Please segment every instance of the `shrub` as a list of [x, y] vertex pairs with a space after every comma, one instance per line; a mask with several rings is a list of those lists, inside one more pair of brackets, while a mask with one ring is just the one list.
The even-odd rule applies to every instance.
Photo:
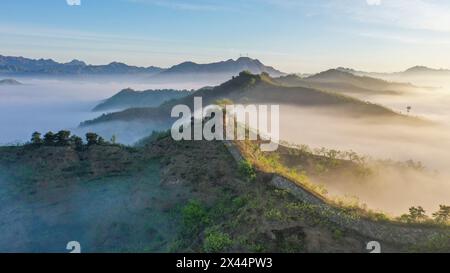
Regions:
[[273, 220], [281, 220], [283, 219], [283, 215], [282, 215], [281, 211], [275, 208], [272, 208], [265, 212], [265, 215], [268, 219]]
[[97, 141], [97, 144], [100, 145], [107, 145], [108, 144], [103, 137], [99, 137]]
[[412, 250], [415, 251], [423, 253], [426, 252], [430, 252], [434, 253], [438, 252], [447, 253], [450, 251], [450, 237], [446, 234], [435, 234], [428, 238], [427, 238], [422, 242], [416, 245], [412, 246]]
[[210, 230], [206, 232], [206, 234], [205, 239], [203, 244], [203, 248], [205, 252], [221, 252], [225, 250], [231, 246], [232, 245], [232, 241], [229, 235], [225, 233], [219, 231], [211, 230]]
[[246, 160], [242, 160], [239, 164], [238, 169], [239, 172], [242, 177], [248, 181], [254, 181], [256, 178], [256, 173], [253, 167], [250, 162]]
[[190, 200], [187, 205], [182, 208], [182, 215], [183, 225], [185, 232], [190, 233], [194, 233], [198, 232], [203, 225], [208, 223], [209, 219], [207, 211], [205, 207], [197, 200]]

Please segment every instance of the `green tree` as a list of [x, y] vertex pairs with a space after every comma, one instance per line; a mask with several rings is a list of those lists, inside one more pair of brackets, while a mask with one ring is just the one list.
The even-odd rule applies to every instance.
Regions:
[[69, 145], [69, 142], [71, 133], [70, 131], [62, 130], [55, 135], [56, 143], [57, 145], [61, 146], [65, 146]]
[[436, 222], [441, 223], [447, 223], [450, 219], [450, 206], [440, 205], [440, 210], [432, 214]]
[[420, 221], [426, 220], [427, 218], [426, 213], [425, 215], [425, 210], [420, 206], [416, 207], [412, 207], [409, 209], [410, 215], [413, 220], [417, 222]]
[[414, 223], [421, 222], [428, 219], [426, 218], [428, 218], [426, 214], [425, 215], [425, 210], [420, 206], [416, 207], [413, 207], [409, 208], [409, 214], [405, 214], [400, 217], [400, 220], [410, 223]]
[[86, 137], [87, 145], [89, 146], [93, 145], [97, 145], [98, 144], [98, 140], [99, 136], [97, 134], [90, 132], [88, 133], [86, 133]]
[[71, 145], [73, 145], [77, 151], [78, 149], [79, 151], [83, 149], [83, 142], [82, 138], [79, 137], [75, 135], [73, 135], [72, 137], [71, 135], [70, 141]]
[[55, 144], [56, 138], [55, 134], [52, 132], [51, 131], [47, 132], [44, 136], [44, 144], [48, 146], [51, 146]]
[[43, 141], [41, 138], [41, 133], [37, 132], [34, 132], [32, 135], [31, 139], [31, 143], [34, 145], [40, 145], [44, 142]]

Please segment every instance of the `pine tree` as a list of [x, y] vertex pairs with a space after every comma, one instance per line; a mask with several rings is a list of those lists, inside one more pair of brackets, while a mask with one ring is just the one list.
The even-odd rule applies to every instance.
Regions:
[[87, 145], [89, 146], [93, 145], [97, 145], [98, 144], [98, 140], [99, 136], [97, 134], [90, 132], [86, 134]]
[[71, 133], [70, 131], [61, 130], [55, 135], [56, 143], [57, 145], [61, 146], [65, 146], [69, 145], [69, 141]]
[[83, 148], [83, 142], [82, 138], [79, 137], [75, 135], [73, 135], [72, 137], [71, 135], [70, 141], [71, 145], [73, 145], [74, 146], [76, 150], [81, 151]]
[[432, 214], [436, 222], [441, 223], [447, 223], [450, 219], [450, 206], [440, 205], [440, 210]]
[[31, 139], [31, 143], [34, 145], [40, 145], [44, 142], [43, 141], [41, 138], [41, 133], [37, 132], [34, 132], [32, 135]]
[[44, 135], [44, 143], [45, 145], [50, 146], [55, 145], [55, 142], [56, 138], [54, 133], [50, 131], [48, 132]]

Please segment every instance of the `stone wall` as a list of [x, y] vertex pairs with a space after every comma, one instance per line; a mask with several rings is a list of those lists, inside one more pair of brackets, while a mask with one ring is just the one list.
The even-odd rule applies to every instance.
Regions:
[[316, 206], [319, 211], [330, 220], [338, 225], [347, 229], [353, 230], [363, 235], [377, 240], [389, 242], [402, 245], [407, 244], [416, 244], [427, 241], [435, 236], [444, 234], [450, 237], [450, 231], [434, 228], [428, 228], [409, 226], [402, 224], [372, 221], [361, 217], [351, 216], [340, 209], [326, 203], [324, 200], [293, 182], [275, 173], [270, 183], [277, 188], [289, 191], [292, 194], [305, 203]]
[[[302, 187], [296, 183], [288, 179], [277, 174], [274, 174], [270, 184], [279, 189], [288, 191], [303, 202], [317, 207], [317, 210], [325, 216], [331, 221], [340, 226], [346, 229], [352, 230], [362, 235], [372, 238], [376, 240], [388, 242], [401, 245], [411, 245], [424, 243], [436, 236], [450, 236], [450, 230], [446, 229], [419, 227], [398, 223], [391, 223], [371, 220], [347, 213], [336, 207], [329, 204], [319, 196]], [[224, 141], [224, 143], [230, 153], [237, 162], [239, 162], [244, 159], [238, 148], [230, 141]]]

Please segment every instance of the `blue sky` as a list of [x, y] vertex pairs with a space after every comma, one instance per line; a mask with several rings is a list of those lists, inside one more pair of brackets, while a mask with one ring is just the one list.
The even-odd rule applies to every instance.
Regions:
[[287, 72], [316, 72], [332, 67], [343, 66], [372, 71], [398, 71], [417, 64], [435, 67], [450, 67], [450, 1], [426, 0], [230, 0], [223, 1], [213, 0], [81, 0], [81, 5], [68, 5], [67, 1], [71, 2], [79, 0], [2, 0], [0, 12], [0, 55], [18, 55], [35, 58], [52, 58], [59, 61], [68, 61], [75, 58], [96, 64], [102, 64], [117, 61], [143, 66], [152, 65], [166, 67], [188, 60], [203, 63], [238, 57], [242, 55], [253, 57]]

